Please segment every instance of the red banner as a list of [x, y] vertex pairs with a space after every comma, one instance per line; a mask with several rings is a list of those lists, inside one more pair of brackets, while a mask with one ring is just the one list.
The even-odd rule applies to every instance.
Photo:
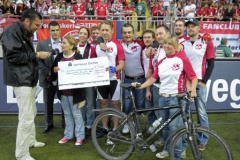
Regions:
[[13, 23], [19, 20], [20, 19], [14, 18], [1, 18], [0, 21], [0, 34], [9, 26]]
[[200, 25], [200, 31], [206, 33], [215, 34], [219, 33], [226, 34], [239, 34], [240, 32], [240, 23], [238, 22], [217, 22], [213, 21], [211, 22], [201, 22]]
[[[57, 20], [57, 21], [60, 25], [61, 31], [61, 35], [59, 36], [63, 37], [67, 35], [71, 35], [78, 39], [78, 34], [79, 28], [84, 27], [86, 27], [90, 29], [93, 26], [99, 25], [101, 21], [93, 20], [81, 20], [83, 21], [73, 23], [73, 21], [67, 20]], [[44, 40], [50, 37], [48, 29], [48, 24], [52, 21], [50, 20], [44, 20], [43, 29], [39, 29], [37, 32], [37, 40], [40, 41]], [[114, 29], [113, 38], [116, 38], [116, 32]], [[116, 21], [112, 21], [114, 25], [115, 30], [116, 28]]]

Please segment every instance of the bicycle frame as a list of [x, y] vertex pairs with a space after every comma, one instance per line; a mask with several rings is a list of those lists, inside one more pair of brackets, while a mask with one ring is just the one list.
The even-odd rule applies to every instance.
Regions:
[[[153, 139], [157, 134], [158, 132], [162, 130], [177, 117], [177, 116], [182, 115], [183, 120], [186, 127], [188, 128], [187, 120], [186, 115], [181, 104], [170, 106], [160, 107], [162, 108], [156, 107], [144, 109], [138, 109], [136, 108], [135, 99], [133, 95], [133, 93], [131, 89], [129, 89], [130, 91], [130, 97], [132, 101], [133, 106], [133, 110], [129, 113], [119, 125], [117, 129], [115, 130], [117, 130], [122, 127], [129, 121], [132, 116], [136, 127], [136, 136], [138, 133], [142, 133], [140, 126], [139, 120], [137, 117], [137, 113], [142, 113], [150, 111], [162, 110], [178, 108], [178, 110], [165, 122], [161, 125], [158, 126], [152, 134], [148, 137], [146, 141], [147, 143]], [[179, 98], [179, 102], [180, 104], [180, 100]], [[121, 139], [120, 141], [122, 141]]]

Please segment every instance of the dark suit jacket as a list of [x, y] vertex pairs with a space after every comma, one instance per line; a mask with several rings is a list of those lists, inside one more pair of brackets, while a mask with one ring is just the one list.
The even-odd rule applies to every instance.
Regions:
[[[39, 85], [44, 88], [49, 88], [51, 81], [50, 83], [47, 79], [48, 74], [51, 73], [51, 67], [54, 60], [52, 56], [50, 56], [50, 57], [44, 60], [40, 59], [38, 60], [39, 70]], [[53, 49], [52, 47], [51, 40], [50, 38], [43, 41], [39, 42], [38, 42], [36, 50], [37, 52], [41, 51], [45, 51], [49, 52]]]

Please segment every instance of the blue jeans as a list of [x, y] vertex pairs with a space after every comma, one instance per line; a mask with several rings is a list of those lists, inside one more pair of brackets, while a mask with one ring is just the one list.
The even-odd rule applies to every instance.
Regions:
[[[166, 141], [171, 133], [173, 132], [181, 126], [182, 124], [181, 116], [179, 116], [175, 118], [169, 125], [165, 127], [163, 131], [163, 135], [164, 143], [166, 143]], [[175, 97], [167, 97], [160, 96], [159, 101], [159, 106], [162, 107], [176, 105], [178, 105], [178, 99]], [[176, 108], [172, 109], [166, 109], [161, 111], [162, 121], [162, 123], [166, 122], [178, 109], [179, 108]], [[175, 149], [175, 159], [181, 159], [182, 147], [182, 139], [180, 138], [176, 144]], [[169, 144], [165, 144], [164, 149], [165, 151], [169, 151]]]
[[[136, 108], [138, 108], [136, 109], [145, 108], [145, 95], [146, 91], [145, 89], [141, 89], [139, 90], [133, 89], [133, 95], [135, 99]], [[126, 89], [124, 89], [123, 92], [123, 104], [124, 102], [123, 108], [123, 112], [127, 114], [129, 114], [131, 112], [132, 106], [133, 105], [132, 102], [130, 92]], [[127, 83], [137, 82], [141, 83], [141, 84], [145, 82], [145, 78], [140, 79], [136, 80], [133, 80], [125, 78], [124, 82]]]
[[[152, 90], [153, 104], [154, 107], [159, 107], [159, 97], [160, 99], [159, 92], [159, 87], [158, 87], [154, 85], [152, 85]], [[154, 112], [156, 113], [155, 114], [158, 120], [161, 116], [161, 111], [159, 110]]]
[[[197, 92], [197, 96], [198, 97], [194, 98], [195, 106], [196, 106], [198, 122], [201, 126], [209, 128], [208, 116], [206, 110], [206, 102], [207, 88], [202, 86], [198, 83], [197, 88], [198, 88]], [[201, 133], [197, 135], [198, 140], [200, 144], [202, 144], [206, 145], [208, 141], [208, 135], [206, 134]]]
[[89, 88], [84, 88], [84, 92], [86, 97], [86, 103], [81, 109], [82, 114], [83, 118], [84, 121], [87, 128], [92, 128], [93, 123], [95, 119], [95, 114], [92, 110], [94, 109], [94, 105], [95, 97], [94, 88], [92, 87], [87, 87]]
[[66, 124], [64, 132], [64, 138], [72, 139], [74, 136], [74, 129], [75, 131], [75, 137], [78, 139], [85, 139], [84, 123], [83, 120], [82, 116], [81, 109], [78, 108], [78, 104], [73, 104], [73, 96], [67, 96], [61, 95], [61, 102], [65, 118], [65, 122]]
[[[159, 99], [159, 88], [153, 85], [150, 88], [151, 93], [152, 95], [152, 99], [150, 101], [146, 99], [145, 100], [145, 108], [159, 107], [158, 103]], [[160, 118], [160, 110], [158, 111], [150, 111], [147, 113], [148, 117], [149, 125], [151, 125], [156, 119]]]

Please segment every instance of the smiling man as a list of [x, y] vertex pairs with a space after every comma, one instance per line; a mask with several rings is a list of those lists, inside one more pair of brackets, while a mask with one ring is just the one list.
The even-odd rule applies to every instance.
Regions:
[[[52, 58], [47, 59], [43, 60], [40, 59], [38, 62], [39, 64], [39, 83], [40, 85], [43, 89], [43, 94], [45, 110], [44, 115], [45, 113], [45, 118], [46, 126], [43, 131], [43, 133], [46, 133], [50, 131], [54, 127], [53, 118], [53, 107], [54, 99], [57, 89], [57, 85], [53, 83], [51, 76], [51, 68], [54, 58], [57, 55], [53, 55]], [[45, 51], [50, 52], [53, 50], [61, 51], [61, 40], [60, 35], [61, 31], [60, 26], [57, 21], [51, 21], [48, 26], [49, 32], [51, 37], [43, 41], [38, 42], [36, 50], [39, 51]], [[65, 124], [64, 116], [62, 118], [62, 125], [64, 128]]]
[[[190, 39], [184, 42], [183, 43], [186, 54], [191, 63], [196, 74], [198, 79], [198, 83], [197, 88], [198, 88], [197, 93], [198, 96], [194, 98], [194, 100], [197, 112], [198, 122], [200, 125], [208, 128], [209, 127], [207, 111], [206, 112], [207, 106], [206, 107], [207, 92], [206, 83], [211, 75], [214, 67], [214, 61], [215, 57], [214, 46], [212, 41], [210, 41], [206, 44], [203, 40], [199, 33], [200, 28], [198, 20], [194, 18], [190, 18], [185, 24], [187, 28], [187, 32]], [[197, 135], [199, 144], [199, 150], [203, 151], [205, 148], [208, 141], [208, 135], [203, 133]]]
[[[120, 101], [120, 71], [124, 68], [124, 64], [125, 58], [123, 49], [122, 45], [118, 42], [118, 40], [112, 38], [114, 30], [113, 24], [112, 21], [107, 20], [103, 20], [100, 24], [100, 34], [104, 41], [106, 49], [102, 49], [99, 44], [96, 47], [96, 53], [97, 57], [107, 57], [109, 66], [107, 69], [109, 72], [110, 81], [110, 85], [103, 86], [99, 86], [97, 87], [98, 97], [100, 100], [100, 105], [101, 109], [106, 108], [108, 107], [109, 101], [108, 102], [109, 96], [112, 101], [112, 104], [115, 109], [120, 110], [121, 110]], [[108, 132], [108, 119], [103, 119], [103, 131], [98, 133], [97, 137], [99, 138], [104, 136], [104, 134]], [[114, 117], [114, 125], [113, 130], [117, 128], [118, 124], [118, 119]]]
[[185, 21], [182, 19], [178, 19], [175, 21], [174, 28], [174, 33], [178, 36], [179, 40], [179, 42], [180, 44], [186, 40], [187, 40], [190, 38], [184, 35], [185, 25]]
[[34, 33], [40, 26], [42, 17], [40, 13], [31, 9], [23, 11], [22, 15], [21, 20], [13, 24], [4, 31], [1, 38], [3, 53], [3, 70], [4, 84], [9, 86], [13, 86], [14, 93], [15, 93], [19, 110], [18, 119], [19, 119], [17, 131], [16, 146], [15, 157], [16, 155], [17, 160], [34, 160], [30, 155], [29, 151], [29, 147], [41, 147], [45, 145], [45, 143], [37, 142], [36, 137], [35, 125], [34, 121], [37, 111], [35, 100], [36, 87], [38, 79], [37, 60], [38, 58], [43, 59], [50, 57], [50, 53], [41, 51], [39, 52], [35, 52], [31, 39]]
[[[142, 56], [141, 54], [144, 47], [145, 47], [142, 41], [134, 40], [133, 41], [134, 33], [134, 27], [130, 24], [127, 23], [123, 25], [122, 30], [122, 34], [123, 40], [122, 44], [124, 51], [125, 59], [124, 72], [125, 76], [124, 81], [126, 83], [130, 83], [135, 82], [144, 83], [145, 81], [144, 66], [143, 68]], [[145, 90], [133, 90], [133, 92], [135, 100], [136, 105], [138, 109], [143, 108], [144, 108], [145, 104]], [[129, 114], [132, 109], [132, 102], [130, 98], [130, 94], [129, 90], [125, 89], [123, 91], [123, 104], [124, 102], [123, 109], [124, 113]], [[122, 132], [124, 133], [128, 133], [129, 131], [128, 125], [126, 124], [123, 129]]]

